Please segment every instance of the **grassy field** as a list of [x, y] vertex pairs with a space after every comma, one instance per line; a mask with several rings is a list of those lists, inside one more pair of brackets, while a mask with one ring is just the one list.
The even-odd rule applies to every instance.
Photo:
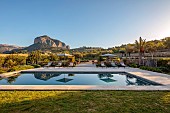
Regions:
[[127, 113], [169, 113], [170, 111], [170, 92], [156, 91], [147, 91], [149, 92], [143, 91], [0, 91], [0, 113], [55, 113], [108, 113], [122, 113], [126, 112]]

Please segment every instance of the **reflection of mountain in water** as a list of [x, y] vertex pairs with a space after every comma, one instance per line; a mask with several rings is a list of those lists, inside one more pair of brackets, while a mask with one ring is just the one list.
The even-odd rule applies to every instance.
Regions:
[[34, 77], [37, 79], [43, 80], [46, 81], [53, 77], [60, 76], [62, 74], [54, 73], [34, 73]]

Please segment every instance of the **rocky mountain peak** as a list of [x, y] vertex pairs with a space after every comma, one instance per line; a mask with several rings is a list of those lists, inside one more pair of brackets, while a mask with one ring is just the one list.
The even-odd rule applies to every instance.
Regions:
[[70, 49], [70, 47], [63, 42], [62, 42], [59, 40], [53, 39], [46, 35], [41, 36], [37, 37], [34, 39], [34, 44], [40, 43], [41, 44], [45, 44], [49, 46], [50, 47], [56, 47], [66, 49]]

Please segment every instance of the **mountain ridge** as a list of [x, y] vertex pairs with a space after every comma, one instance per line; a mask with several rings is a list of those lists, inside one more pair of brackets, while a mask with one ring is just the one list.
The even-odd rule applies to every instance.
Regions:
[[0, 53], [8, 52], [13, 50], [16, 49], [23, 49], [24, 47], [19, 46], [15, 45], [5, 44], [0, 44]]
[[37, 37], [34, 39], [34, 43], [27, 47], [22, 47], [15, 45], [4, 44], [0, 44], [0, 53], [11, 53], [21, 51], [27, 51], [29, 52], [37, 50], [46, 51], [51, 51], [51, 48], [55, 48], [56, 50], [60, 49], [65, 50], [69, 50], [70, 48], [70, 46], [65, 44], [65, 43], [59, 40], [55, 39], [52, 38], [46, 35], [42, 35], [42, 36]]

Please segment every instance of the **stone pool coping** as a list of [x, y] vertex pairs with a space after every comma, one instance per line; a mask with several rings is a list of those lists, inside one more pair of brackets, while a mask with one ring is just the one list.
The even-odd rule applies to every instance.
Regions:
[[[72, 67], [66, 68], [57, 68], [52, 67], [48, 68], [39, 68], [26, 70], [18, 71], [18, 73], [27, 73], [46, 72], [66, 72], [64, 73], [71, 72], [90, 72], [88, 73], [95, 72], [111, 72], [115, 73], [119, 72], [120, 73], [125, 72], [129, 74], [135, 75], [135, 76], [139, 77], [161, 84], [163, 84], [163, 86], [104, 86], [86, 85], [0, 85], [0, 90], [170, 90], [170, 75], [159, 73], [143, 70], [136, 68], [129, 68], [131, 67], [123, 68], [108, 68], [84, 67], [78, 67], [70, 68]], [[12, 72], [15, 73], [17, 72]]]

